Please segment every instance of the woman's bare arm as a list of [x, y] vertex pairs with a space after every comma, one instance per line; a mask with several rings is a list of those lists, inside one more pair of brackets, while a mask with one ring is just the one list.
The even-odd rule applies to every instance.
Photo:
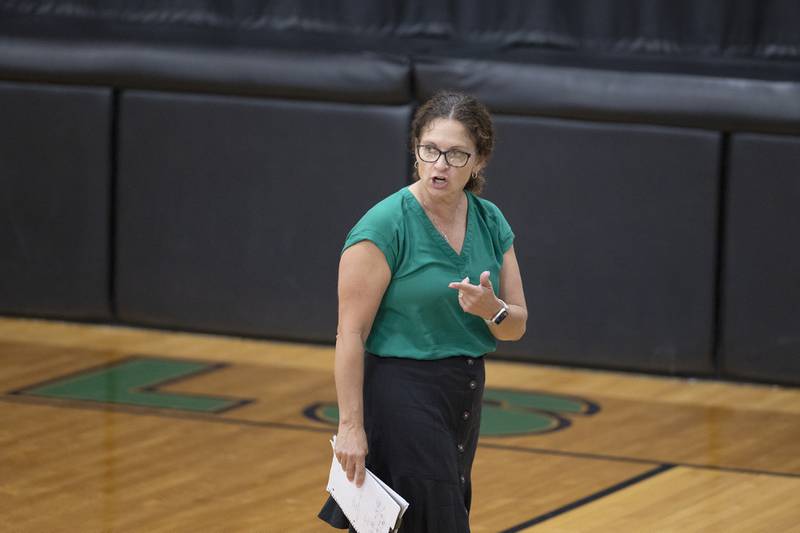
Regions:
[[500, 284], [501, 288], [499, 297], [509, 306], [509, 315], [498, 325], [490, 324], [490, 329], [495, 337], [500, 340], [518, 340], [525, 334], [528, 314], [519, 267], [513, 244], [504, 255], [503, 265], [500, 272]]
[[363, 368], [364, 346], [379, 306], [391, 278], [391, 273], [385, 257], [378, 247], [370, 241], [362, 241], [346, 249], [340, 258], [338, 288], [339, 316], [335, 354], [335, 378], [339, 411], [339, 427], [336, 442], [336, 455], [351, 482], [354, 478], [358, 487], [363, 483], [365, 472], [365, 457], [368, 452], [363, 417]]

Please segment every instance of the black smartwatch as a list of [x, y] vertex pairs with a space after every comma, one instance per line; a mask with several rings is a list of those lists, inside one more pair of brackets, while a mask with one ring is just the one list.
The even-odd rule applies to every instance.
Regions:
[[498, 299], [502, 306], [500, 310], [489, 320], [485, 320], [488, 324], [492, 324], [499, 325], [502, 321], [506, 319], [509, 313], [509, 309], [506, 303], [502, 300]]

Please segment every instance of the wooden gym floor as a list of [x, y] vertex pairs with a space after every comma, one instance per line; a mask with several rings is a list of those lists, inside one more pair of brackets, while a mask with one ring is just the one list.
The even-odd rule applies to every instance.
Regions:
[[[20, 319], [0, 319], [0, 532], [334, 532], [314, 516], [324, 500], [335, 413], [331, 347], [259, 341], [226, 337]], [[474, 467], [473, 532], [629, 532], [800, 532], [800, 389], [666, 378], [489, 361], [482, 436]]]

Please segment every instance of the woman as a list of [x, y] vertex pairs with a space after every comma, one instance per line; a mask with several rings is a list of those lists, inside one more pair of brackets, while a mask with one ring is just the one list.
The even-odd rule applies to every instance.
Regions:
[[[361, 486], [366, 466], [410, 502], [400, 531], [408, 532], [469, 532], [468, 514], [471, 500], [470, 471], [477, 445], [484, 378], [483, 355], [496, 349], [496, 340], [518, 340], [525, 332], [527, 312], [511, 228], [496, 205], [477, 196], [484, 182], [483, 170], [493, 150], [494, 134], [489, 111], [471, 96], [442, 91], [419, 108], [412, 123], [411, 143], [415, 158], [415, 182], [383, 200], [368, 211], [347, 236], [339, 267], [339, 320], [335, 356], [335, 377], [340, 417], [335, 454], [350, 480]], [[346, 528], [350, 524], [330, 497], [319, 516], [335, 527]]]

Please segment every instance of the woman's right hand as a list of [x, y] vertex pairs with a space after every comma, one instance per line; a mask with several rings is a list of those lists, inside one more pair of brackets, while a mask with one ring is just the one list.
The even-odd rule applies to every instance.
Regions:
[[366, 435], [363, 426], [357, 427], [340, 425], [336, 438], [335, 445], [335, 454], [342, 467], [346, 474], [349, 481], [355, 481], [357, 487], [362, 486], [365, 476], [365, 458], [368, 452], [368, 448]]

